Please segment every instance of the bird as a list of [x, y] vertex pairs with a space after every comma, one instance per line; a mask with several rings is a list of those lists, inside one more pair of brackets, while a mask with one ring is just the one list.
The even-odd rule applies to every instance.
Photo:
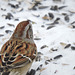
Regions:
[[37, 48], [33, 38], [33, 34], [32, 25], [30, 20], [25, 20], [27, 21], [23, 21], [19, 23], [16, 27], [16, 28], [13, 33], [9, 40], [2, 46], [0, 53], [0, 74], [3, 75], [26, 75], [26, 74], [29, 70], [31, 66], [37, 55]]

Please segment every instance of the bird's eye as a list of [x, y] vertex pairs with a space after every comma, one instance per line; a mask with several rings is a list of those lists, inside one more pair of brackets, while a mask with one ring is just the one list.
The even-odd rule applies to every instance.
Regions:
[[17, 37], [17, 34], [13, 35], [16, 37]]
[[31, 29], [31, 26], [29, 26], [29, 29]]

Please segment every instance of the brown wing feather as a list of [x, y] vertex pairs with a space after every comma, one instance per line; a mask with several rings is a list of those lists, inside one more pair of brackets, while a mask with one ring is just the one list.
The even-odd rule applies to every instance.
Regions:
[[[24, 63], [29, 63], [29, 62], [32, 62], [36, 56], [35, 55], [37, 54], [35, 53], [36, 52], [36, 45], [34, 44], [27, 43], [20, 39], [20, 40], [14, 39], [14, 40], [13, 39], [6, 42], [3, 46], [1, 50], [0, 66], [1, 68], [4, 68], [4, 66], [7, 67], [7, 66], [10, 66], [11, 68], [21, 67], [21, 65], [23, 65], [23, 64], [25, 65]], [[5, 64], [5, 65], [2, 65]], [[3, 64], [2, 63], [3, 63]], [[9, 69], [8, 70], [9, 70]]]

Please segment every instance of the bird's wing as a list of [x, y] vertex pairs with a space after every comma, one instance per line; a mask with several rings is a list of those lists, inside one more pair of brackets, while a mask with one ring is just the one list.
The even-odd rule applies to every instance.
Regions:
[[21, 40], [14, 39], [16, 40], [10, 40], [6, 42], [3, 46], [1, 50], [0, 59], [0, 66], [2, 69], [5, 65], [6, 69], [7, 67], [11, 68], [15, 68], [24, 66], [28, 64], [28, 63], [33, 61], [36, 56], [36, 45], [34, 44], [27, 43]]

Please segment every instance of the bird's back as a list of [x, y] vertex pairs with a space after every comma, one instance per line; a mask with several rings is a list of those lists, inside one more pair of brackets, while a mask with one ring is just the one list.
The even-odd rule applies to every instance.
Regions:
[[29, 43], [24, 41], [20, 39], [12, 39], [8, 41], [3, 45], [2, 49], [1, 47], [0, 60], [0, 73], [3, 75], [9, 75], [9, 74], [12, 70], [13, 69], [21, 68], [21, 67], [25, 66], [33, 61], [36, 56], [36, 45], [34, 44]]

